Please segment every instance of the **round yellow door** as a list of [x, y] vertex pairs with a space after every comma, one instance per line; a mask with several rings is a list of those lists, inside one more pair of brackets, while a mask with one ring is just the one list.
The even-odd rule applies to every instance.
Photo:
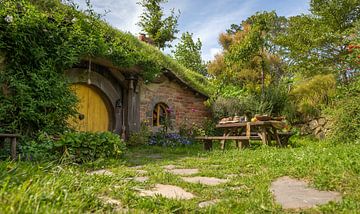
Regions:
[[71, 122], [75, 129], [79, 131], [89, 131], [94, 132], [109, 131], [109, 112], [103, 98], [101, 96], [93, 87], [83, 84], [73, 84], [71, 87], [74, 92], [75, 92], [79, 99], [78, 107], [79, 116]]

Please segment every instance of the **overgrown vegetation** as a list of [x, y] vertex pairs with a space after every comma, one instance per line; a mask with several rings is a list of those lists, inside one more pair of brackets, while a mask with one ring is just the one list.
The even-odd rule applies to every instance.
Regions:
[[39, 1], [32, 2], [18, 0], [2, 2], [0, 10], [0, 50], [2, 63], [0, 73], [0, 98], [1, 102], [0, 111], [0, 132], [16, 132], [26, 136], [34, 136], [40, 131], [50, 134], [63, 133], [67, 128], [68, 118], [76, 113], [76, 98], [69, 88], [63, 72], [77, 63], [84, 57], [99, 57], [109, 59], [115, 65], [122, 68], [131, 68], [136, 67], [140, 68], [142, 77], [147, 81], [160, 74], [163, 69], [169, 69], [191, 86], [206, 94], [207, 82], [203, 76], [182, 67], [155, 48], [138, 41], [134, 36], [114, 29], [100, 19], [99, 15], [95, 13], [90, 8], [83, 13], [76, 10], [74, 5], [63, 5], [59, 0]]

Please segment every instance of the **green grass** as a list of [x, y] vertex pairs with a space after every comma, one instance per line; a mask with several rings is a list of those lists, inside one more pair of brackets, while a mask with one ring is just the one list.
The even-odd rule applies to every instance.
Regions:
[[[82, 165], [59, 165], [54, 163], [0, 162], [0, 207], [1, 213], [79, 213], [90, 212], [101, 213], [116, 212], [115, 208], [102, 202], [98, 197], [107, 196], [120, 201], [134, 213], [269, 213], [284, 213], [292, 211], [281, 210], [281, 206], [276, 204], [269, 190], [270, 183], [278, 177], [287, 176], [308, 180], [312, 186], [322, 190], [330, 190], [342, 192], [343, 200], [338, 203], [330, 203], [313, 209], [303, 210], [303, 213], [357, 213], [360, 209], [360, 161], [359, 157], [360, 149], [360, 144], [346, 144], [334, 145], [324, 142], [301, 141], [302, 146], [295, 148], [255, 147], [239, 151], [234, 148], [228, 148], [225, 152], [215, 148], [212, 152], [206, 152], [198, 145], [183, 148], [141, 147], [132, 148], [127, 151], [126, 156], [123, 160], [100, 160], [96, 162]], [[160, 167], [169, 164], [173, 164], [179, 167], [199, 168], [201, 176], [209, 176], [224, 178], [231, 174], [238, 174], [227, 183], [214, 186], [186, 183], [178, 176], [167, 173]], [[187, 200], [172, 200], [159, 197], [154, 198], [146, 197], [140, 197], [134, 189], [139, 188], [150, 188], [156, 183], [177, 185], [196, 195], [195, 199]], [[135, 169], [128, 167], [142, 164], [151, 179], [144, 184], [124, 179], [136, 175]], [[85, 172], [105, 167], [113, 172], [114, 176], [93, 175], [89, 176]], [[197, 203], [212, 199], [222, 199], [216, 205], [206, 208], [198, 208]], [[147, 158], [148, 154], [161, 154], [162, 159]]]

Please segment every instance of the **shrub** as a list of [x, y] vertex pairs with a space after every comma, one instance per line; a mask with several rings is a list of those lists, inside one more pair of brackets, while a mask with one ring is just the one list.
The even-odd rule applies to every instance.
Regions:
[[70, 132], [63, 135], [60, 140], [56, 141], [53, 148], [59, 151], [63, 161], [70, 162], [82, 163], [86, 162], [93, 161], [100, 158], [116, 158], [120, 157], [123, 153], [125, 149], [125, 144], [118, 135], [108, 132], [97, 133], [85, 132]]
[[144, 123], [142, 123], [139, 132], [135, 132], [131, 134], [128, 141], [127, 140], [127, 145], [132, 146], [145, 145], [149, 143], [149, 139], [152, 133], [149, 127]]
[[331, 131], [329, 136], [333, 141], [338, 142], [353, 142], [360, 139], [360, 78], [353, 82], [353, 83], [346, 87], [341, 88], [337, 94], [337, 97], [332, 106], [334, 106], [326, 110], [327, 114], [330, 116], [332, 123]]

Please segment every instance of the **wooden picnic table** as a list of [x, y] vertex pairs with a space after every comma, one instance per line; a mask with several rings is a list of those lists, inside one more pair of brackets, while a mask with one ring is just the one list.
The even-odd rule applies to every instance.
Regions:
[[243, 147], [249, 144], [249, 140], [262, 140], [263, 144], [268, 145], [273, 138], [279, 146], [282, 146], [278, 132], [278, 130], [285, 127], [285, 123], [280, 121], [271, 120], [269, 121], [243, 122], [232, 123], [220, 124], [216, 125], [216, 128], [223, 129], [223, 136], [210, 136], [196, 137], [196, 139], [202, 140], [206, 141], [204, 145], [205, 149], [211, 149], [212, 145], [211, 140], [220, 140], [221, 145], [221, 149], [225, 149], [225, 144], [227, 140], [235, 140], [237, 143], [237, 147]]
[[[271, 120], [269, 121], [244, 122], [235, 123], [221, 124], [216, 125], [216, 128], [220, 128], [224, 130], [223, 137], [236, 136], [246, 136], [250, 139], [255, 140], [261, 140], [264, 145], [268, 145], [273, 138], [279, 146], [282, 146], [278, 133], [277, 129], [282, 129], [285, 125], [285, 123], [280, 121]], [[222, 147], [225, 147], [226, 138], [221, 141]]]

